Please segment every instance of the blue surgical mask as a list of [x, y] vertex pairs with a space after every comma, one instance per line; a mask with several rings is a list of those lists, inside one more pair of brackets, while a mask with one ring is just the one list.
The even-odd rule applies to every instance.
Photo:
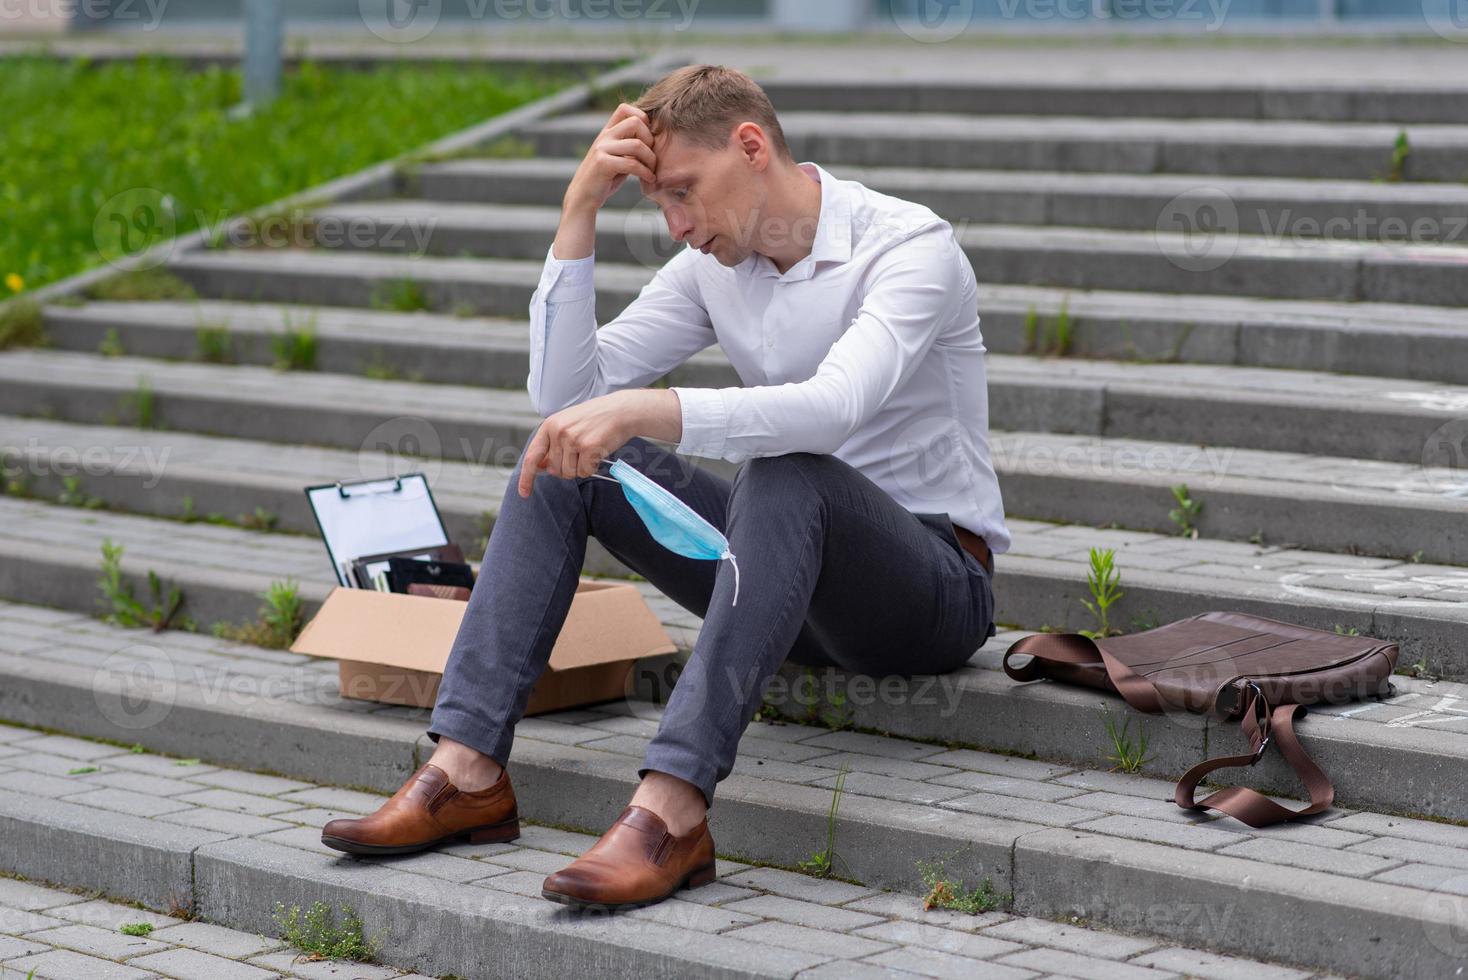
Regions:
[[737, 605], [739, 578], [737, 563], [723, 534], [680, 499], [620, 458], [610, 464], [611, 476], [593, 475], [597, 478], [620, 483], [625, 496], [655, 539], [666, 548], [683, 556], [698, 559], [730, 559], [736, 575], [733, 605]]

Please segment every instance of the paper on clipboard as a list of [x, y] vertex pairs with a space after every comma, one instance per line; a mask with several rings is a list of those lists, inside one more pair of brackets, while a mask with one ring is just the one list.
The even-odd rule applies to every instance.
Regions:
[[340, 586], [356, 587], [350, 573], [351, 562], [361, 556], [448, 545], [448, 536], [423, 474], [417, 473], [390, 478], [352, 483], [332, 483], [305, 488]]

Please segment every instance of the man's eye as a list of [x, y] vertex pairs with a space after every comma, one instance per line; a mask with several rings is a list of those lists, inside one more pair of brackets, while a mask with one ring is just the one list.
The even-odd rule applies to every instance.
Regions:
[[681, 201], [685, 199], [687, 194], [687, 190], [681, 188], [674, 191], [674, 198]]

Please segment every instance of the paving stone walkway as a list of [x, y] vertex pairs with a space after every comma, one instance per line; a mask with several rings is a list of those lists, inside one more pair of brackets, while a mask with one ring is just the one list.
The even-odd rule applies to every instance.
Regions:
[[[690, 942], [712, 933], [779, 950], [800, 951], [811, 964], [799, 977], [909, 976], [1022, 978], [1044, 975], [1151, 980], [1180, 976], [1282, 980], [1320, 975], [1084, 926], [994, 911], [977, 914], [944, 909], [923, 910], [920, 898], [721, 858], [717, 882], [645, 909], [625, 913], [625, 922], [654, 921], [682, 929]], [[537, 898], [544, 875], [563, 867], [595, 841], [595, 837], [527, 823], [517, 843], [455, 846], [392, 859], [357, 859], [320, 844], [319, 827], [330, 818], [368, 813], [386, 800], [383, 796], [214, 766], [30, 729], [3, 726], [0, 732], [0, 782], [9, 792], [38, 795], [111, 812], [251, 837], [298, 849], [302, 864], [378, 863], [401, 875]], [[277, 939], [178, 918], [17, 879], [0, 878], [0, 977], [66, 980], [141, 980], [148, 977], [252, 980], [276, 977], [384, 979], [410, 977], [389, 967], [307, 960]], [[539, 724], [569, 727], [574, 720], [601, 723], [603, 739], [633, 738], [617, 732], [639, 721], [582, 711]], [[867, 746], [861, 737], [832, 735], [830, 743], [802, 751], [830, 757], [839, 746]], [[880, 768], [905, 765], [888, 757], [841, 751], [841, 758]], [[151, 923], [147, 937], [120, 933], [124, 923]], [[988, 776], [987, 781], [1017, 786], [1025, 778]], [[1086, 795], [1084, 779], [1061, 791]], [[545, 918], [567, 914], [545, 902]]]

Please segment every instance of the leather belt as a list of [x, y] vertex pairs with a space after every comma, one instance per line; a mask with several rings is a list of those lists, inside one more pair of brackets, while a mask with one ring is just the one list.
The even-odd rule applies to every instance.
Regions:
[[982, 537], [964, 527], [954, 524], [954, 529], [960, 543], [964, 550], [976, 557], [990, 575], [993, 576], [993, 560], [989, 547]]

